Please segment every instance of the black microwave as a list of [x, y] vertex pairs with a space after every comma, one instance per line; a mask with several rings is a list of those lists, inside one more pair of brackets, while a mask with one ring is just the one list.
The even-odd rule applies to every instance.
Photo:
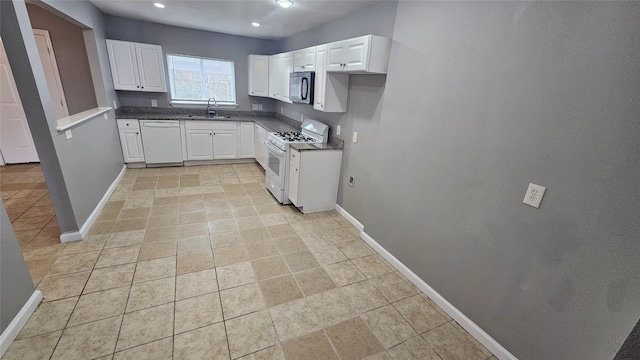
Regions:
[[314, 82], [315, 72], [294, 72], [290, 73], [289, 92], [289, 96], [290, 100], [294, 103], [313, 104], [314, 98]]

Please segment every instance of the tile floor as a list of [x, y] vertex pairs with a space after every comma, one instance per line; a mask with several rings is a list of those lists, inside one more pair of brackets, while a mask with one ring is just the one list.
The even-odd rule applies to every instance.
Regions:
[[34, 281], [44, 295], [44, 300], [2, 359], [288, 359], [495, 359], [490, 353], [357, 236], [359, 232], [335, 211], [304, 215], [291, 206], [279, 206], [263, 188], [264, 173], [256, 163], [175, 168], [128, 170], [84, 242], [59, 244], [60, 234], [39, 165], [16, 165], [0, 167], [0, 190]]

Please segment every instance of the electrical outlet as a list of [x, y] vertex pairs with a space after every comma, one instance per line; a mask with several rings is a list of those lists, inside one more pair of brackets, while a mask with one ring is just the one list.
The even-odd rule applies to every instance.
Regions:
[[281, 107], [280, 112], [282, 114], [284, 114], [284, 109], [285, 108]]
[[340, 135], [341, 131], [341, 126], [339, 125], [337, 125], [336, 131], [336, 135]]
[[546, 190], [546, 187], [530, 183], [524, 198], [523, 203], [531, 206], [537, 208], [539, 208], [541, 202], [544, 194]]
[[65, 133], [65, 137], [68, 141], [69, 140], [72, 138], [72, 134], [71, 130], [66, 130]]
[[157, 101], [156, 99], [152, 99], [151, 101], [151, 105], [152, 107], [156, 107], [158, 106]]
[[354, 131], [352, 137], [352, 141], [353, 143], [357, 143], [358, 136], [357, 132]]
[[252, 104], [252, 110], [254, 111], [258, 111], [259, 109], [259, 104]]
[[103, 116], [104, 120], [108, 120], [108, 116], [107, 113], [104, 113]]
[[349, 180], [348, 184], [350, 187], [354, 187], [355, 183], [355, 180], [353, 176], [349, 176]]

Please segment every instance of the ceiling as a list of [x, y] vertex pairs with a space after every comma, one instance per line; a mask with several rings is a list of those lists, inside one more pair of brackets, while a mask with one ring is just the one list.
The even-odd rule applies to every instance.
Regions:
[[[287, 9], [282, 8], [272, 0], [192, 0], [188, 1], [180, 0], [89, 0], [106, 14], [195, 29], [244, 36], [267, 39], [277, 39], [284, 38], [326, 23], [372, 5], [397, 0], [345, 0], [341, 1], [325, 0], [293, 0], [295, 5]], [[163, 10], [153, 6], [153, 2], [161, 2], [166, 6]], [[251, 22], [259, 22], [261, 27], [252, 27]]]

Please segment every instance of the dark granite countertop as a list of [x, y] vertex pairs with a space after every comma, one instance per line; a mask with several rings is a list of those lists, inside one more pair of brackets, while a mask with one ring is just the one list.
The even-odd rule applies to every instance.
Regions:
[[154, 107], [126, 107], [121, 107], [116, 110], [116, 119], [123, 119], [154, 120], [179, 120], [202, 121], [225, 121], [248, 122], [254, 122], [262, 126], [270, 132], [291, 131], [300, 131], [301, 124], [295, 121], [270, 112], [236, 111], [232, 111], [220, 110], [216, 112], [220, 115], [212, 118], [203, 115], [204, 110], [190, 109], [164, 108]]
[[300, 151], [328, 150], [343, 150], [344, 141], [340, 140], [336, 142], [326, 143], [321, 144], [319, 143], [295, 143], [290, 145], [292, 149]]

